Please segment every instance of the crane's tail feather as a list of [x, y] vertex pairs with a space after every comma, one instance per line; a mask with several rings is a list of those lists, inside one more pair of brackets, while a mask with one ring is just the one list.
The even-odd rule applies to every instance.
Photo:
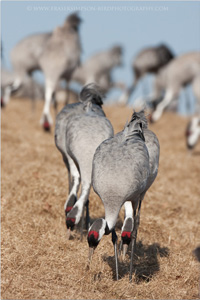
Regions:
[[105, 98], [105, 94], [103, 90], [100, 86], [95, 83], [90, 83], [86, 85], [85, 85], [81, 91], [80, 96], [80, 102], [82, 102], [86, 104], [87, 106], [89, 103], [93, 103], [100, 106], [100, 108], [103, 104], [103, 98]]

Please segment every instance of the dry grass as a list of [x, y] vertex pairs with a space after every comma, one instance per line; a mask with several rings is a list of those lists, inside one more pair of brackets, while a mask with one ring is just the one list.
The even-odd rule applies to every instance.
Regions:
[[[128, 283], [129, 257], [119, 265], [120, 280], [116, 283], [111, 236], [104, 236], [94, 255], [90, 272], [85, 270], [88, 252], [86, 237], [81, 244], [78, 231], [73, 233], [73, 238], [67, 242], [63, 207], [67, 194], [67, 173], [60, 155], [54, 144], [53, 133], [47, 134], [42, 131], [38, 122], [42, 108], [42, 104], [38, 103], [35, 115], [31, 114], [29, 101], [13, 100], [2, 113], [2, 182], [1, 223], [1, 290], [3, 299], [198, 299], [198, 292], [199, 266], [192, 254], [192, 250], [200, 243], [199, 238], [200, 152], [200, 144], [196, 149], [193, 156], [189, 156], [185, 147], [184, 132], [187, 120], [178, 116], [167, 113], [160, 122], [151, 126], [158, 136], [161, 144], [161, 153], [159, 174], [155, 183], [148, 193], [142, 206], [141, 221], [138, 235], [137, 254], [134, 264], [134, 274], [132, 283]], [[131, 114], [131, 109], [111, 106], [105, 108], [108, 117], [111, 121], [116, 132], [122, 129], [124, 124]], [[104, 212], [100, 199], [92, 192], [90, 198], [90, 207], [92, 219], [103, 216]], [[116, 232], [120, 236], [120, 227], [123, 215], [121, 212]]]

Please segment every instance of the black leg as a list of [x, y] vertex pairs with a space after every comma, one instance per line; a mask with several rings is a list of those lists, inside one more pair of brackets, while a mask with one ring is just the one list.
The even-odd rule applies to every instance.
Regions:
[[66, 86], [66, 95], [67, 93], [66, 98], [65, 104], [66, 106], [69, 102], [70, 98], [69, 83], [68, 80], [66, 83], [67, 83]]
[[120, 279], [119, 278], [118, 269], [118, 261], [117, 246], [117, 236], [114, 228], [112, 231], [112, 242], [114, 246], [115, 259], [116, 273], [116, 280]]
[[84, 206], [83, 208], [81, 220], [81, 230], [80, 228], [81, 232], [81, 236], [80, 239], [82, 243], [83, 237], [83, 231], [84, 217]]
[[148, 87], [147, 80], [148, 80], [146, 76], [145, 76], [142, 81], [142, 87], [143, 97], [146, 98], [148, 94]]
[[191, 112], [191, 104], [190, 97], [188, 89], [188, 87], [185, 88], [185, 93], [186, 107], [187, 113], [190, 114]]
[[86, 228], [87, 232], [90, 226], [90, 222], [89, 209], [89, 199], [88, 199], [85, 205], [86, 207]]
[[121, 239], [119, 247], [119, 256], [121, 256], [121, 253], [123, 245], [123, 240]]
[[135, 246], [135, 239], [136, 223], [136, 210], [134, 210], [134, 225], [133, 230], [131, 236], [131, 254], [130, 269], [129, 280], [131, 283], [132, 279], [133, 265], [133, 258]]
[[136, 211], [134, 208], [134, 226], [133, 231], [131, 237], [131, 256], [130, 269], [129, 280], [131, 283], [132, 279], [133, 263], [133, 258], [135, 251], [136, 247], [137, 231], [139, 226], [140, 218], [141, 201], [142, 202], [140, 199], [139, 203], [138, 212], [136, 216]]
[[134, 83], [130, 88], [129, 87], [127, 91], [128, 97], [128, 103], [130, 103], [130, 98], [134, 91], [136, 86]]
[[52, 96], [54, 109], [55, 115], [55, 119], [57, 115], [57, 103], [55, 95], [55, 91]]
[[34, 86], [32, 78], [31, 80], [31, 93], [32, 91], [31, 100], [31, 109], [33, 114], [35, 114], [36, 108], [36, 95], [34, 93]]

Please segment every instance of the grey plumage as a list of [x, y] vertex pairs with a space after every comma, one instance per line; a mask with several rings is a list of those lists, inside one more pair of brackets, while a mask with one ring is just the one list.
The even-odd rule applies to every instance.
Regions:
[[174, 57], [174, 55], [170, 49], [166, 45], [162, 44], [159, 45], [154, 47], [148, 47], [139, 52], [137, 56], [133, 59], [132, 65], [132, 69], [134, 76], [134, 81], [132, 84], [121, 97], [119, 102], [126, 104], [134, 91], [140, 79], [148, 73], [151, 73], [156, 74], [161, 68], [169, 63]]
[[80, 64], [81, 46], [79, 34], [79, 27], [81, 20], [78, 15], [74, 13], [69, 16], [66, 21], [61, 27], [57, 27], [53, 32], [51, 36], [48, 40], [39, 59], [39, 63], [43, 72], [45, 76], [45, 103], [41, 120], [41, 124], [48, 123], [50, 129], [50, 126], [53, 122], [50, 113], [50, 104], [56, 89], [58, 82], [61, 78], [65, 78], [68, 83], [71, 78], [72, 74], [76, 67]]
[[[147, 191], [153, 183], [155, 181], [158, 171], [159, 161], [160, 151], [160, 147], [159, 142], [156, 136], [152, 131], [148, 129], [147, 125], [147, 121], [144, 115], [143, 111], [138, 114], [141, 116], [141, 119], [144, 119], [143, 124], [143, 131], [145, 142], [146, 145], [148, 150], [149, 156], [149, 174], [144, 192], [141, 194], [140, 199], [140, 203], [142, 202], [144, 198]], [[135, 216], [136, 211], [134, 211], [130, 205], [126, 203], [124, 206], [125, 208], [125, 219], [122, 228], [121, 234], [121, 238], [120, 251], [123, 246], [123, 252], [122, 259], [124, 259], [129, 245], [131, 241], [131, 233], [133, 229], [134, 221], [133, 214], [133, 212]], [[140, 210], [139, 213], [137, 217], [137, 225], [139, 228], [140, 216]], [[136, 238], [137, 236], [137, 229], [136, 231]]]
[[19, 77], [23, 80], [23, 77], [31, 76], [32, 72], [36, 70], [40, 70], [41, 68], [39, 63], [39, 59], [42, 54], [46, 44], [49, 38], [51, 37], [52, 33], [48, 32], [49, 33], [40, 33], [31, 35], [23, 39], [18, 43], [14, 47], [11, 52], [11, 62], [15, 72], [16, 72]]
[[9, 101], [11, 96], [14, 98], [30, 98], [34, 100], [37, 99], [43, 99], [44, 95], [44, 89], [42, 85], [41, 85], [36, 81], [30, 77], [24, 77], [20, 79], [19, 78], [18, 74], [12, 71], [9, 71], [5, 69], [1, 69], [1, 86], [3, 106], [7, 105]]
[[[145, 189], [149, 174], [149, 156], [147, 148], [143, 139], [140, 134], [144, 134], [140, 126], [141, 122], [134, 118], [125, 128], [124, 130], [113, 137], [113, 138], [106, 141], [101, 144], [96, 151], [93, 162], [93, 173], [92, 177], [93, 187], [95, 191], [101, 198], [104, 204], [105, 208], [106, 221], [110, 230], [113, 229], [117, 219], [120, 208], [126, 201], [131, 200], [133, 201], [135, 207], [137, 208], [139, 196]], [[113, 212], [113, 207], [117, 207], [117, 211]]]
[[[56, 145], [62, 154], [66, 165], [68, 164], [68, 169], [72, 178], [72, 184], [70, 192], [65, 204], [65, 210], [67, 219], [66, 221], [67, 227], [72, 229], [79, 221], [85, 204], [88, 198], [91, 184], [92, 160], [96, 149], [101, 142], [113, 136], [113, 129], [111, 124], [105, 115], [101, 107], [103, 95], [99, 87], [94, 84], [88, 84], [81, 92], [80, 96], [82, 103], [68, 104], [59, 114], [56, 120], [55, 139]], [[79, 189], [80, 179], [82, 188], [80, 197], [75, 205], [71, 200], [72, 198], [76, 200], [78, 188]]]
[[[155, 179], [158, 170], [159, 154], [159, 143], [154, 133], [147, 129], [147, 122], [143, 111], [139, 113], [134, 112], [130, 122], [126, 126], [123, 131], [115, 135], [114, 137], [103, 142], [97, 149], [94, 156], [93, 163], [92, 183], [95, 191], [101, 198], [105, 209], [105, 220], [101, 222], [102, 226], [97, 229], [96, 222], [90, 227], [88, 235], [88, 243], [92, 248], [91, 238], [94, 239], [94, 234], [97, 238], [96, 243], [102, 238], [103, 234], [113, 233], [114, 229], [120, 209], [125, 204], [131, 211], [125, 213], [131, 218], [125, 220], [123, 228], [126, 232], [129, 229], [132, 242], [132, 252], [130, 278], [132, 277], [132, 271], [133, 249], [135, 244], [139, 222], [141, 203], [146, 192]], [[114, 239], [115, 253], [116, 251], [116, 239]], [[132, 220], [133, 216], [132, 211], [134, 211], [134, 220]], [[116, 268], [118, 279], [118, 269]], [[117, 267], [117, 255], [116, 258], [116, 265]], [[139, 212], [136, 214], [137, 208]]]
[[36, 99], [44, 99], [44, 87], [35, 81], [32, 76], [33, 72], [37, 70], [42, 70], [39, 63], [39, 59], [44, 49], [48, 39], [52, 36], [50, 32], [48, 33], [40, 33], [31, 35], [23, 39], [14, 46], [11, 52], [11, 63], [14, 70], [16, 82], [19, 82], [19, 87], [16, 93], [12, 93], [12, 97], [25, 97], [29, 98], [34, 101]]
[[54, 100], [56, 109], [56, 101], [54, 96], [59, 80], [62, 78], [69, 82], [73, 72], [80, 63], [81, 46], [80, 41], [79, 33], [78, 31], [81, 20], [77, 13], [74, 13], [69, 15], [62, 26], [55, 28], [53, 32], [49, 33], [42, 33], [29, 36], [18, 43], [13, 49], [11, 53], [11, 59], [13, 67], [20, 81], [23, 82], [25, 77], [30, 79], [30, 77], [33, 71], [40, 70], [44, 73], [45, 79], [45, 103], [42, 116], [40, 122], [46, 130], [49, 130], [53, 122], [50, 112], [50, 108], [51, 100]]
[[115, 46], [105, 51], [99, 52], [92, 56], [84, 62], [76, 69], [72, 76], [72, 80], [84, 85], [91, 82], [95, 82], [105, 91], [103, 92], [107, 92], [113, 87], [118, 87], [122, 88], [122, 84], [114, 82], [112, 79], [112, 75], [111, 73], [114, 68], [122, 64], [122, 46]]
[[[178, 98], [181, 88], [185, 87], [188, 84], [193, 83], [193, 89], [194, 93], [197, 99], [200, 104], [199, 96], [200, 98], [199, 86], [200, 64], [200, 52], [190, 52], [179, 56], [173, 60], [168, 64], [165, 67], [161, 68], [156, 77], [153, 89], [153, 94], [150, 100], [152, 101], [154, 108], [151, 119], [154, 122], [158, 121], [162, 115], [164, 111], [169, 105], [172, 101]], [[157, 100], [161, 98], [163, 99], [157, 104]], [[164, 98], [162, 97], [163, 90], [165, 94]]]

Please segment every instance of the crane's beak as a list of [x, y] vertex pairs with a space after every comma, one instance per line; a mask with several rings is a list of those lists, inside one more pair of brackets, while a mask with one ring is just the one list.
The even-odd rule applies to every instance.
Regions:
[[90, 263], [94, 252], [94, 248], [93, 247], [89, 247], [89, 252], [88, 259], [89, 265]]
[[91, 269], [90, 268], [91, 260], [94, 252], [94, 248], [93, 247], [89, 247], [88, 263], [86, 267], [87, 270]]
[[122, 257], [122, 261], [126, 260], [125, 259], [126, 254], [128, 249], [128, 245], [127, 244], [123, 244], [123, 250]]
[[67, 235], [67, 240], [69, 240], [71, 235], [71, 229], [69, 227], [67, 230], [67, 234], [66, 237]]

